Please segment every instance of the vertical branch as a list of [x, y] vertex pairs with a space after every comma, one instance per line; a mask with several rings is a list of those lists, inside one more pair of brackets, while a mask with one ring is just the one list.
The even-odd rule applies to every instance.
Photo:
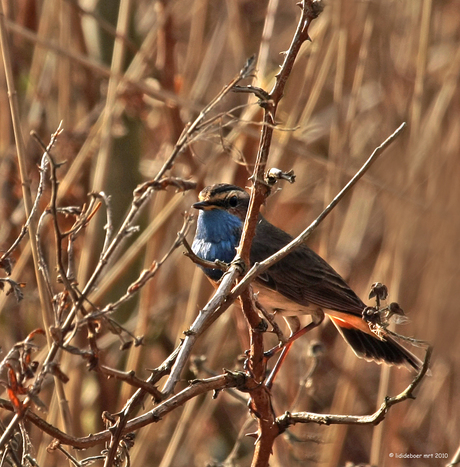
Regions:
[[[33, 208], [30, 180], [28, 173], [26, 157], [26, 151], [22, 134], [19, 112], [19, 107], [12, 68], [8, 36], [2, 2], [0, 2], [0, 38], [7, 85], [13, 129], [15, 137], [18, 161], [19, 166], [26, 216], [28, 218]], [[38, 251], [36, 241], [37, 221], [36, 217], [30, 220], [29, 229], [29, 235], [38, 287], [44, 325], [47, 333], [48, 345], [51, 345], [51, 338], [49, 334], [49, 329], [52, 318], [52, 310], [49, 298], [46, 292], [46, 285], [42, 277], [38, 268]]]
[[264, 174], [270, 149], [278, 104], [283, 96], [286, 83], [289, 77], [296, 58], [303, 43], [310, 39], [308, 33], [310, 24], [321, 13], [323, 6], [322, 1], [305, 0], [301, 2], [302, 14], [289, 49], [285, 55], [285, 59], [277, 76], [275, 84], [267, 99], [263, 104], [264, 110], [264, 117], [259, 146], [254, 171], [252, 176], [253, 184], [249, 206], [238, 253], [245, 263], [249, 265], [249, 255], [260, 208], [269, 193], [269, 188], [264, 182]]
[[[19, 108], [12, 69], [10, 52], [9, 48], [8, 37], [2, 3], [0, 1], [0, 37], [7, 85], [13, 126], [16, 144], [26, 215], [28, 218], [33, 208], [30, 181], [27, 171], [26, 153], [20, 125]], [[29, 227], [29, 236], [38, 288], [42, 315], [44, 326], [46, 333], [48, 345], [51, 349], [53, 340], [50, 332], [53, 313], [50, 298], [47, 292], [46, 282], [39, 269], [39, 256], [36, 237], [37, 229], [37, 217], [31, 216]], [[66, 431], [70, 432], [70, 413], [66, 404], [65, 406], [65, 396], [62, 382], [57, 378], [55, 378], [55, 388], [59, 399], [62, 403], [59, 406], [61, 410], [61, 415]]]
[[[129, 26], [130, 13], [131, 7], [131, 0], [121, 0], [118, 16], [117, 31], [112, 58], [111, 75], [108, 87], [106, 105], [104, 109], [103, 123], [101, 133], [101, 144], [92, 182], [92, 191], [99, 192], [103, 190], [108, 172], [108, 166], [111, 154], [112, 144], [112, 135], [114, 115], [114, 109], [117, 99], [117, 90], [124, 62], [126, 43], [122, 38], [126, 37]], [[96, 250], [96, 237], [99, 226], [99, 222], [92, 222], [88, 228], [85, 248], [83, 249], [81, 263], [80, 261], [79, 282], [83, 284], [87, 280], [90, 275], [89, 270], [92, 264], [91, 258]]]
[[[248, 211], [243, 229], [242, 237], [237, 252], [245, 264], [250, 264], [250, 251], [256, 228], [260, 208], [269, 193], [270, 187], [264, 182], [264, 176], [276, 121], [276, 113], [279, 102], [283, 96], [285, 87], [302, 44], [309, 39], [308, 31], [311, 23], [321, 12], [323, 7], [321, 1], [303, 0], [301, 4], [302, 12], [297, 28], [273, 88], [262, 105], [264, 112], [263, 123], [255, 166], [252, 177], [253, 183]], [[262, 384], [265, 373], [264, 348], [262, 335], [258, 327], [260, 320], [257, 312], [254, 308], [250, 289], [245, 289], [240, 298], [244, 314], [249, 324], [251, 345], [249, 361], [249, 369], [258, 385], [251, 393], [250, 409], [258, 418], [258, 436], [252, 466], [267, 466], [274, 441], [279, 433], [272, 407], [270, 394], [268, 388]]]

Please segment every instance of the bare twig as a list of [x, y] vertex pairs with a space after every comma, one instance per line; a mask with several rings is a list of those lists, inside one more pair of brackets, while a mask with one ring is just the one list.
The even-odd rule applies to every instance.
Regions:
[[255, 56], [249, 58], [245, 65], [237, 76], [228, 83], [211, 101], [200, 113], [196, 119], [189, 125], [187, 125], [178, 140], [170, 156], [160, 170], [154, 180], [159, 181], [164, 176], [165, 172], [171, 168], [173, 163], [177, 157], [185, 148], [190, 142], [193, 136], [200, 130], [200, 126], [206, 117], [222, 100], [228, 93], [232, 91], [237, 84], [251, 76], [255, 60]]
[[[136, 430], [151, 423], [159, 422], [161, 417], [169, 413], [189, 400], [198, 395], [211, 391], [218, 391], [227, 388], [237, 388], [246, 389], [247, 378], [242, 372], [226, 372], [225, 374], [202, 380], [198, 380], [192, 381], [190, 386], [186, 388], [175, 396], [164, 402], [149, 412], [134, 419], [128, 422], [122, 433]], [[78, 449], [83, 449], [103, 443], [109, 440], [111, 435], [109, 429], [83, 438], [78, 438], [70, 436], [45, 421], [34, 413], [29, 411], [25, 413], [25, 418], [43, 431], [56, 439], [51, 448], [55, 448], [59, 444], [70, 445]], [[9, 411], [13, 411], [12, 403], [0, 398], [0, 407]], [[133, 396], [132, 400], [137, 399], [137, 393]], [[144, 393], [143, 388], [137, 392]], [[162, 371], [157, 376], [162, 377]]]
[[190, 258], [194, 263], [206, 268], [217, 269], [225, 272], [229, 270], [229, 265], [219, 260], [211, 261], [204, 260], [196, 255], [193, 251], [185, 237], [182, 243], [187, 251], [183, 254]]
[[240, 273], [235, 265], [230, 268], [229, 272], [225, 274], [221, 280], [219, 288], [212, 298], [202, 310], [200, 310], [199, 314], [189, 329], [185, 333], [185, 337], [177, 359], [174, 365], [170, 375], [162, 390], [163, 396], [166, 397], [172, 392], [192, 351], [194, 345], [198, 337], [211, 323], [212, 318], [214, 318], [214, 313], [219, 316], [231, 305], [236, 297], [231, 302], [226, 298], [230, 292], [236, 278]]
[[102, 191], [98, 193], [91, 193], [91, 195], [95, 197], [103, 200], [106, 207], [107, 215], [107, 221], [104, 227], [105, 232], [106, 231], [104, 242], [102, 249], [102, 255], [106, 251], [110, 243], [114, 228], [113, 225], [113, 215], [111, 203], [111, 197], [107, 195]]
[[136, 388], [140, 388], [147, 393], [153, 396], [154, 400], [161, 401], [162, 397], [160, 392], [155, 385], [151, 384], [136, 376], [134, 371], [125, 372], [108, 367], [104, 365], [98, 365], [96, 368], [97, 371], [106, 376], [114, 378], [124, 382]]
[[[19, 168], [20, 172], [26, 216], [29, 217], [33, 210], [30, 182], [28, 175], [25, 146], [22, 134], [17, 93], [15, 87], [8, 37], [2, 3], [0, 1], [0, 38], [7, 86], [12, 120], [16, 144]], [[45, 284], [40, 273], [38, 263], [38, 253], [35, 235], [36, 235], [37, 222], [32, 215], [29, 223], [30, 241], [34, 264], [35, 272], [37, 280], [43, 319], [46, 328], [48, 329], [51, 322], [52, 312]], [[51, 345], [51, 338], [48, 333], [48, 344]]]
[[287, 245], [272, 256], [261, 262], [254, 265], [248, 272], [241, 281], [232, 291], [232, 296], [241, 293], [247, 286], [251, 282], [259, 275], [265, 271], [271, 266], [286, 256], [301, 244], [305, 242], [322, 221], [326, 218], [335, 207], [352, 188], [363, 175], [367, 172], [370, 167], [386, 148], [399, 136], [407, 124], [403, 122], [383, 143], [376, 148], [368, 159], [355, 175], [322, 212], [307, 228]]
[[177, 248], [181, 246], [189, 230], [191, 223], [193, 220], [193, 216], [187, 214], [184, 218], [184, 223], [181, 229], [177, 234], [176, 239], [168, 251], [160, 261], [154, 261], [149, 269], [143, 270], [136, 281], [131, 284], [125, 294], [115, 302], [107, 305], [103, 308], [86, 316], [86, 320], [97, 319], [107, 314], [111, 313], [133, 297], [150, 279], [154, 277], [158, 270]]
[[[46, 171], [48, 164], [48, 160], [45, 154], [42, 158], [41, 163], [39, 168], [40, 176], [37, 192], [31, 211], [20, 233], [16, 239], [7, 251], [1, 256], [0, 261], [0, 265], [4, 262], [18, 246], [28, 231], [31, 220], [33, 219], [37, 212], [38, 206], [44, 190]], [[50, 141], [49, 148], [55, 143]]]
[[280, 417], [278, 417], [276, 421], [282, 432], [291, 425], [298, 423], [315, 423], [324, 425], [339, 424], [362, 425], [376, 425], [383, 421], [390, 408], [394, 405], [409, 399], [415, 399], [413, 393], [420, 383], [428, 370], [432, 352], [432, 348], [428, 347], [422, 367], [418, 373], [406, 389], [396, 396], [392, 397], [386, 397], [378, 410], [374, 414], [366, 416], [338, 415], [322, 415], [305, 412], [291, 413], [286, 413]]
[[75, 303], [78, 298], [78, 294], [73, 287], [71, 282], [67, 276], [63, 261], [63, 248], [62, 243], [64, 236], [61, 232], [58, 221], [58, 206], [57, 208], [58, 190], [59, 182], [57, 176], [57, 170], [62, 164], [56, 162], [50, 152], [50, 150], [57, 137], [62, 132], [61, 123], [56, 131], [52, 136], [50, 144], [46, 148], [36, 133], [33, 133], [33, 137], [37, 140], [44, 150], [50, 165], [51, 171], [50, 179], [51, 181], [51, 197], [49, 210], [53, 220], [55, 238], [56, 256], [59, 276], [68, 291], [73, 302]]
[[[126, 423], [122, 430], [122, 434], [138, 429], [151, 423], [157, 422], [164, 416], [193, 397], [211, 391], [219, 391], [226, 388], [236, 388], [242, 391], [251, 393], [254, 389], [254, 382], [244, 373], [225, 372], [225, 374], [202, 380], [192, 381], [191, 385], [147, 413], [133, 419]], [[291, 425], [298, 423], [315, 423], [327, 425], [334, 424], [378, 424], [384, 419], [390, 407], [413, 397], [413, 393], [420, 383], [427, 371], [429, 366], [432, 351], [430, 347], [426, 354], [424, 363], [420, 371], [406, 389], [397, 396], [386, 398], [379, 410], [369, 416], [362, 416], [322, 415], [304, 412], [294, 413], [286, 413], [276, 419], [277, 436]], [[109, 440], [111, 436], [111, 431], [107, 430], [82, 438], [77, 438], [67, 435], [45, 421], [32, 412], [27, 412], [24, 418], [55, 438], [55, 442], [51, 445], [51, 449], [55, 448], [60, 444], [70, 445], [76, 448], [83, 449], [100, 444]], [[0, 407], [12, 411], [13, 407], [10, 402], [0, 399]], [[150, 392], [151, 386], [140, 389], [139, 393]], [[107, 371], [113, 376], [117, 376], [113, 371], [105, 369], [101, 371]], [[131, 399], [138, 399], [138, 393]], [[128, 380], [135, 375], [127, 375]]]
[[[8, 37], [2, 3], [0, 1], [0, 35], [6, 79], [8, 90], [13, 127], [15, 137], [23, 194], [26, 216], [29, 217], [33, 210], [30, 182], [28, 175], [25, 147], [20, 124], [19, 106], [15, 87], [8, 41]], [[29, 225], [29, 235], [40, 300], [42, 317], [47, 336], [48, 346], [52, 348], [52, 338], [50, 334], [51, 322], [53, 313], [45, 281], [39, 269], [39, 257], [36, 237], [37, 227], [37, 220], [32, 215]], [[59, 406], [66, 429], [70, 429], [70, 413], [65, 402], [65, 397], [63, 387], [61, 381], [55, 377], [55, 387], [57, 395], [61, 403]], [[0, 440], [0, 447], [4, 446], [4, 444], [23, 416], [19, 417], [17, 413], [8, 426]]]
[[[129, 299], [145, 285], [148, 280], [152, 278], [161, 266], [182, 243], [187, 234], [194, 216], [185, 215], [183, 226], [171, 248], [159, 262], [154, 262], [149, 270], [142, 272], [138, 280], [128, 288], [128, 292], [113, 305], [108, 305], [101, 313], [111, 311]], [[106, 465], [110, 466], [112, 461], [115, 457], [123, 433], [123, 429], [127, 423], [131, 412], [136, 404], [128, 404], [121, 414], [115, 429], [112, 430], [112, 437], [106, 459]], [[155, 388], [154, 398], [159, 401], [161, 398], [161, 393]], [[140, 386], [145, 391], [146, 387]], [[148, 392], [153, 393], [150, 389]], [[147, 387], [151, 388], [151, 384]]]

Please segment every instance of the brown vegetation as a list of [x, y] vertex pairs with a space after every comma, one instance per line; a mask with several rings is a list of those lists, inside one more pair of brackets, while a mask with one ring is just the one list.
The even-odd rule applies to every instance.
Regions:
[[[80, 8], [74, 0], [19, 0], [3, 3], [12, 67], [0, 67], [0, 148], [1, 152], [0, 245], [5, 252], [21, 232], [29, 200], [23, 195], [17, 157], [19, 153], [35, 199], [42, 174], [44, 185], [37, 212], [43, 221], [28, 228], [39, 233], [37, 252], [27, 234], [13, 253], [12, 276], [7, 276], [9, 263], [4, 260], [1, 278], [8, 278], [0, 297], [0, 343], [2, 350], [1, 432], [12, 423], [11, 403], [19, 420], [24, 412], [21, 400], [31, 399], [30, 419], [14, 427], [2, 447], [5, 465], [66, 465], [61, 447], [79, 459], [99, 455], [110, 443], [110, 435], [79, 452], [65, 444], [46, 450], [53, 439], [43, 420], [70, 436], [74, 446], [87, 447], [85, 438], [119, 421], [116, 416], [137, 388], [149, 395], [124, 421], [146, 414], [135, 427], [135, 439], [112, 430], [122, 441], [119, 456], [129, 453], [131, 465], [185, 466], [198, 465], [250, 465], [253, 455], [257, 422], [249, 413], [239, 374], [221, 370], [243, 371], [245, 351], [250, 348], [248, 327], [237, 301], [199, 337], [175, 393], [185, 389], [188, 402], [176, 409], [174, 395], [156, 412], [150, 413], [170, 370], [169, 357], [213, 292], [201, 271], [181, 251], [179, 230], [192, 238], [194, 227], [185, 215], [202, 187], [222, 181], [250, 187], [264, 111], [252, 93], [228, 92], [206, 116], [199, 129], [188, 126], [255, 53], [257, 57], [253, 85], [271, 91], [301, 14], [294, 1], [137, 1], [103, 2], [93, 11]], [[457, 2], [424, 0], [363, 2], [331, 0], [309, 31], [312, 42], [303, 43], [277, 110], [268, 166], [296, 172], [295, 184], [279, 183], [282, 190], [269, 197], [263, 210], [269, 221], [296, 235], [306, 228], [349, 180], [377, 146], [405, 121], [408, 126], [315, 232], [308, 243], [334, 266], [365, 300], [374, 281], [387, 284], [392, 302], [399, 302], [411, 322], [393, 328], [399, 333], [428, 341], [434, 346], [430, 377], [424, 379], [410, 400], [392, 407], [379, 426], [296, 424], [276, 438], [270, 462], [273, 466], [369, 464], [384, 466], [430, 466], [451, 463], [458, 447], [460, 428], [458, 404], [460, 339], [455, 291], [460, 287], [458, 255], [460, 181], [460, 13]], [[357, 359], [328, 322], [296, 341], [272, 389], [270, 401], [277, 417], [289, 412], [365, 415], [375, 412], [385, 398], [402, 392], [415, 376], [405, 369], [389, 368]], [[25, 146], [15, 144], [5, 70], [10, 72], [17, 92], [17, 115]], [[41, 141], [47, 142], [63, 120], [47, 167], [43, 166]], [[50, 348], [54, 350], [46, 380], [36, 380]], [[36, 283], [37, 254], [46, 263], [48, 276]], [[58, 345], [64, 330], [72, 335], [64, 352]], [[390, 454], [422, 454], [415, 462]], [[265, 349], [277, 343], [274, 335], [264, 335]], [[117, 234], [129, 211], [133, 221]], [[20, 394], [35, 384], [40, 393]], [[211, 390], [233, 386], [211, 398]], [[206, 383], [188, 386], [192, 379], [207, 379]], [[76, 320], [58, 328], [75, 311]], [[111, 247], [106, 235], [120, 240]], [[20, 461], [24, 448], [31, 457]], [[424, 349], [412, 348], [423, 359]], [[86, 301], [79, 295], [88, 286]], [[71, 262], [67, 246], [71, 237]]]

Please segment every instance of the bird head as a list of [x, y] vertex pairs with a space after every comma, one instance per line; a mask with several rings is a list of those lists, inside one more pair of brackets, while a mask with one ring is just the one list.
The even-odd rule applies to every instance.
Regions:
[[193, 204], [192, 207], [199, 210], [208, 211], [217, 209], [226, 211], [244, 221], [248, 207], [250, 197], [248, 193], [241, 188], [234, 185], [226, 184], [221, 183], [206, 187], [199, 194], [199, 202]]

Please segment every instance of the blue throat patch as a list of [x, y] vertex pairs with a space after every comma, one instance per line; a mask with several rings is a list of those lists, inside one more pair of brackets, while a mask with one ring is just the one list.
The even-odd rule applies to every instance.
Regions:
[[[243, 223], [238, 217], [220, 209], [213, 209], [206, 211], [200, 211], [198, 217], [196, 234], [192, 246], [192, 251], [200, 258], [210, 261], [220, 260], [229, 263], [233, 260], [236, 254], [236, 249], [239, 244]], [[207, 276], [217, 282], [223, 275], [222, 271], [214, 269], [202, 268]]]

